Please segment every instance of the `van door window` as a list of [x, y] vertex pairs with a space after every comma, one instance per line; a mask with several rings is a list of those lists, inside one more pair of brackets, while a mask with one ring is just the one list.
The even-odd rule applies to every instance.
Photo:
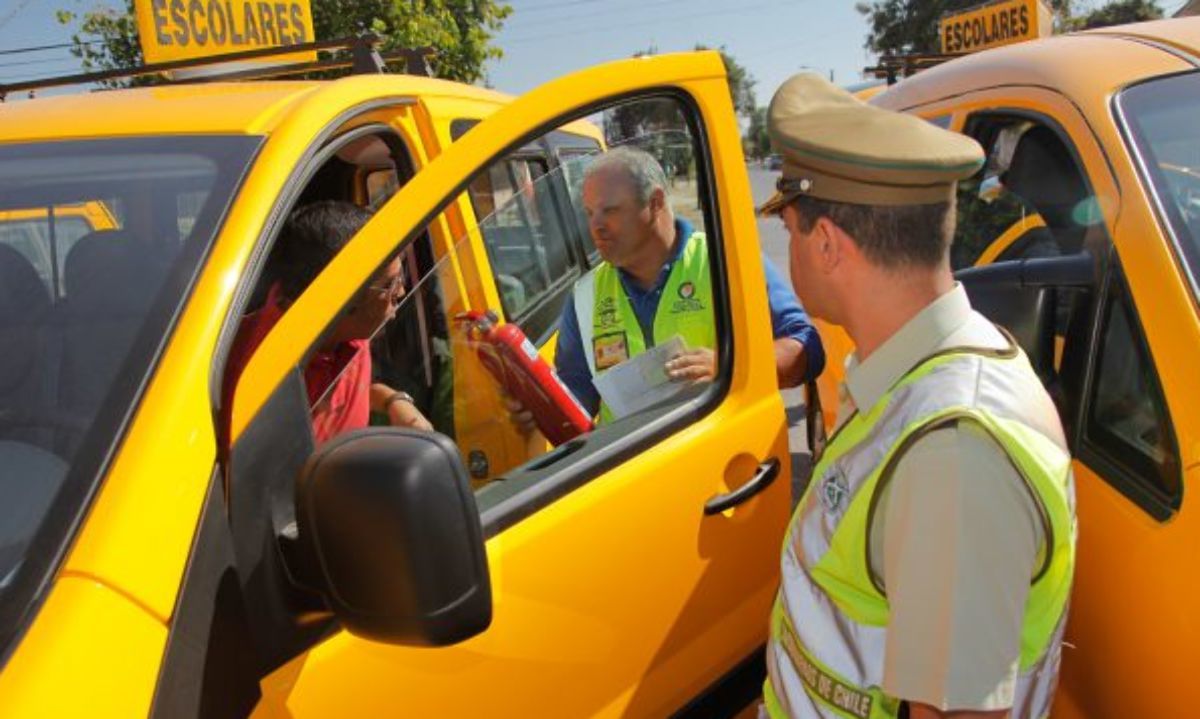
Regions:
[[1113, 276], [1105, 303], [1099, 341], [1096, 346], [1096, 367], [1085, 420], [1084, 431], [1089, 448], [1099, 452], [1104, 461], [1098, 463], [1098, 473], [1132, 499], [1158, 517], [1177, 508], [1181, 497], [1180, 460], [1164, 397], [1125, 283], [1119, 276]]
[[[535, 339], [543, 338], [552, 327], [561, 303], [554, 302], [580, 273], [580, 264], [567, 243], [570, 236], [553, 200], [554, 184], [562, 182], [560, 177], [545, 180], [550, 167], [543, 156], [507, 158], [494, 165], [470, 184], [469, 195], [477, 215], [491, 220], [480, 227], [506, 317], [520, 325], [527, 335]], [[553, 303], [548, 312], [537, 312], [548, 303]]]

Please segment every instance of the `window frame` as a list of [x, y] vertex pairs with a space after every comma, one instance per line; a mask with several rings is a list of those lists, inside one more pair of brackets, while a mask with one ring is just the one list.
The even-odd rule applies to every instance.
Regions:
[[[1150, 347], [1132, 293], [1115, 256], [1111, 261], [1096, 307], [1091, 336], [1088, 346], [1088, 366], [1078, 414], [1078, 440], [1076, 456], [1106, 482], [1157, 521], [1164, 522], [1173, 516], [1181, 507], [1183, 496], [1183, 474], [1177, 436]], [[1100, 381], [1101, 355], [1113, 315], [1117, 311], [1123, 312], [1132, 334], [1138, 359], [1148, 367], [1153, 384], [1149, 389], [1163, 426], [1169, 457], [1162, 467], [1152, 467], [1153, 460], [1139, 453], [1118, 436], [1093, 422], [1092, 411]], [[1158, 481], [1146, 480], [1145, 474], [1161, 475], [1163, 471], [1172, 471], [1176, 486], [1174, 491], [1162, 491]], [[1114, 449], [1113, 444], [1123, 445]]]

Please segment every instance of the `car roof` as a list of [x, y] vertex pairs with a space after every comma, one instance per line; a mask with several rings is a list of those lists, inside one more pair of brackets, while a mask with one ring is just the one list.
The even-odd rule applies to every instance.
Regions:
[[980, 52], [944, 63], [905, 79], [873, 97], [871, 103], [897, 110], [906, 110], [981, 88], [1005, 85], [1034, 85], [1054, 88], [1071, 97], [1102, 96], [1116, 89], [1161, 71], [1164, 52], [1177, 55], [1193, 66], [1200, 62], [1200, 16], [1132, 24], [1014, 44]]
[[347, 107], [377, 97], [448, 98], [499, 106], [512, 100], [502, 93], [454, 82], [407, 75], [355, 75], [331, 81], [266, 81], [198, 83], [103, 91], [8, 102], [0, 107], [0, 143], [127, 136], [191, 134], [269, 134], [287, 114], [309, 100], [320, 106]]

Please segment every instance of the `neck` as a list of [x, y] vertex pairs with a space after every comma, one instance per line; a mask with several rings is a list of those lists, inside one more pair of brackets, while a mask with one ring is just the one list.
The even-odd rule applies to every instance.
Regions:
[[907, 268], [896, 270], [873, 269], [853, 294], [855, 303], [847, 317], [845, 328], [855, 345], [859, 362], [865, 360], [925, 308], [954, 287], [954, 279], [947, 266], [924, 271]]

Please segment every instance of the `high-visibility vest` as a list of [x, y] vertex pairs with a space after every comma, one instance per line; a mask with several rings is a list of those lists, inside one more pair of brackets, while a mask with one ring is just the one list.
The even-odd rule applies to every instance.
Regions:
[[[969, 422], [986, 432], [1003, 450], [1037, 502], [1045, 539], [1028, 595], [1021, 634], [1019, 668], [1011, 717], [1038, 719], [1047, 716], [1057, 680], [1062, 638], [1074, 565], [1076, 527], [1070, 458], [1055, 408], [1024, 355], [1010, 338], [1007, 351], [961, 347], [936, 353], [908, 372], [876, 405], [850, 417], [830, 440], [813, 471], [812, 479], [791, 520], [782, 551], [781, 584], [771, 616], [764, 701], [770, 716], [875, 719], [897, 716], [900, 700], [881, 691], [890, 608], [884, 587], [869, 565], [869, 536], [875, 502], [907, 448], [927, 433], [960, 422]], [[971, 330], [991, 334], [985, 319], [973, 312]]]
[[[642, 353], [657, 343], [678, 335], [692, 348], [715, 348], [716, 342], [712, 288], [706, 239], [704, 232], [695, 231], [688, 237], [683, 251], [672, 267], [661, 294], [652, 327], [653, 338], [646, 338], [621, 283], [618, 270], [607, 262], [602, 262], [577, 282], [574, 289], [574, 305], [589, 370], [594, 378], [608, 368]], [[600, 410], [600, 421], [607, 422], [614, 418], [603, 401]]]

